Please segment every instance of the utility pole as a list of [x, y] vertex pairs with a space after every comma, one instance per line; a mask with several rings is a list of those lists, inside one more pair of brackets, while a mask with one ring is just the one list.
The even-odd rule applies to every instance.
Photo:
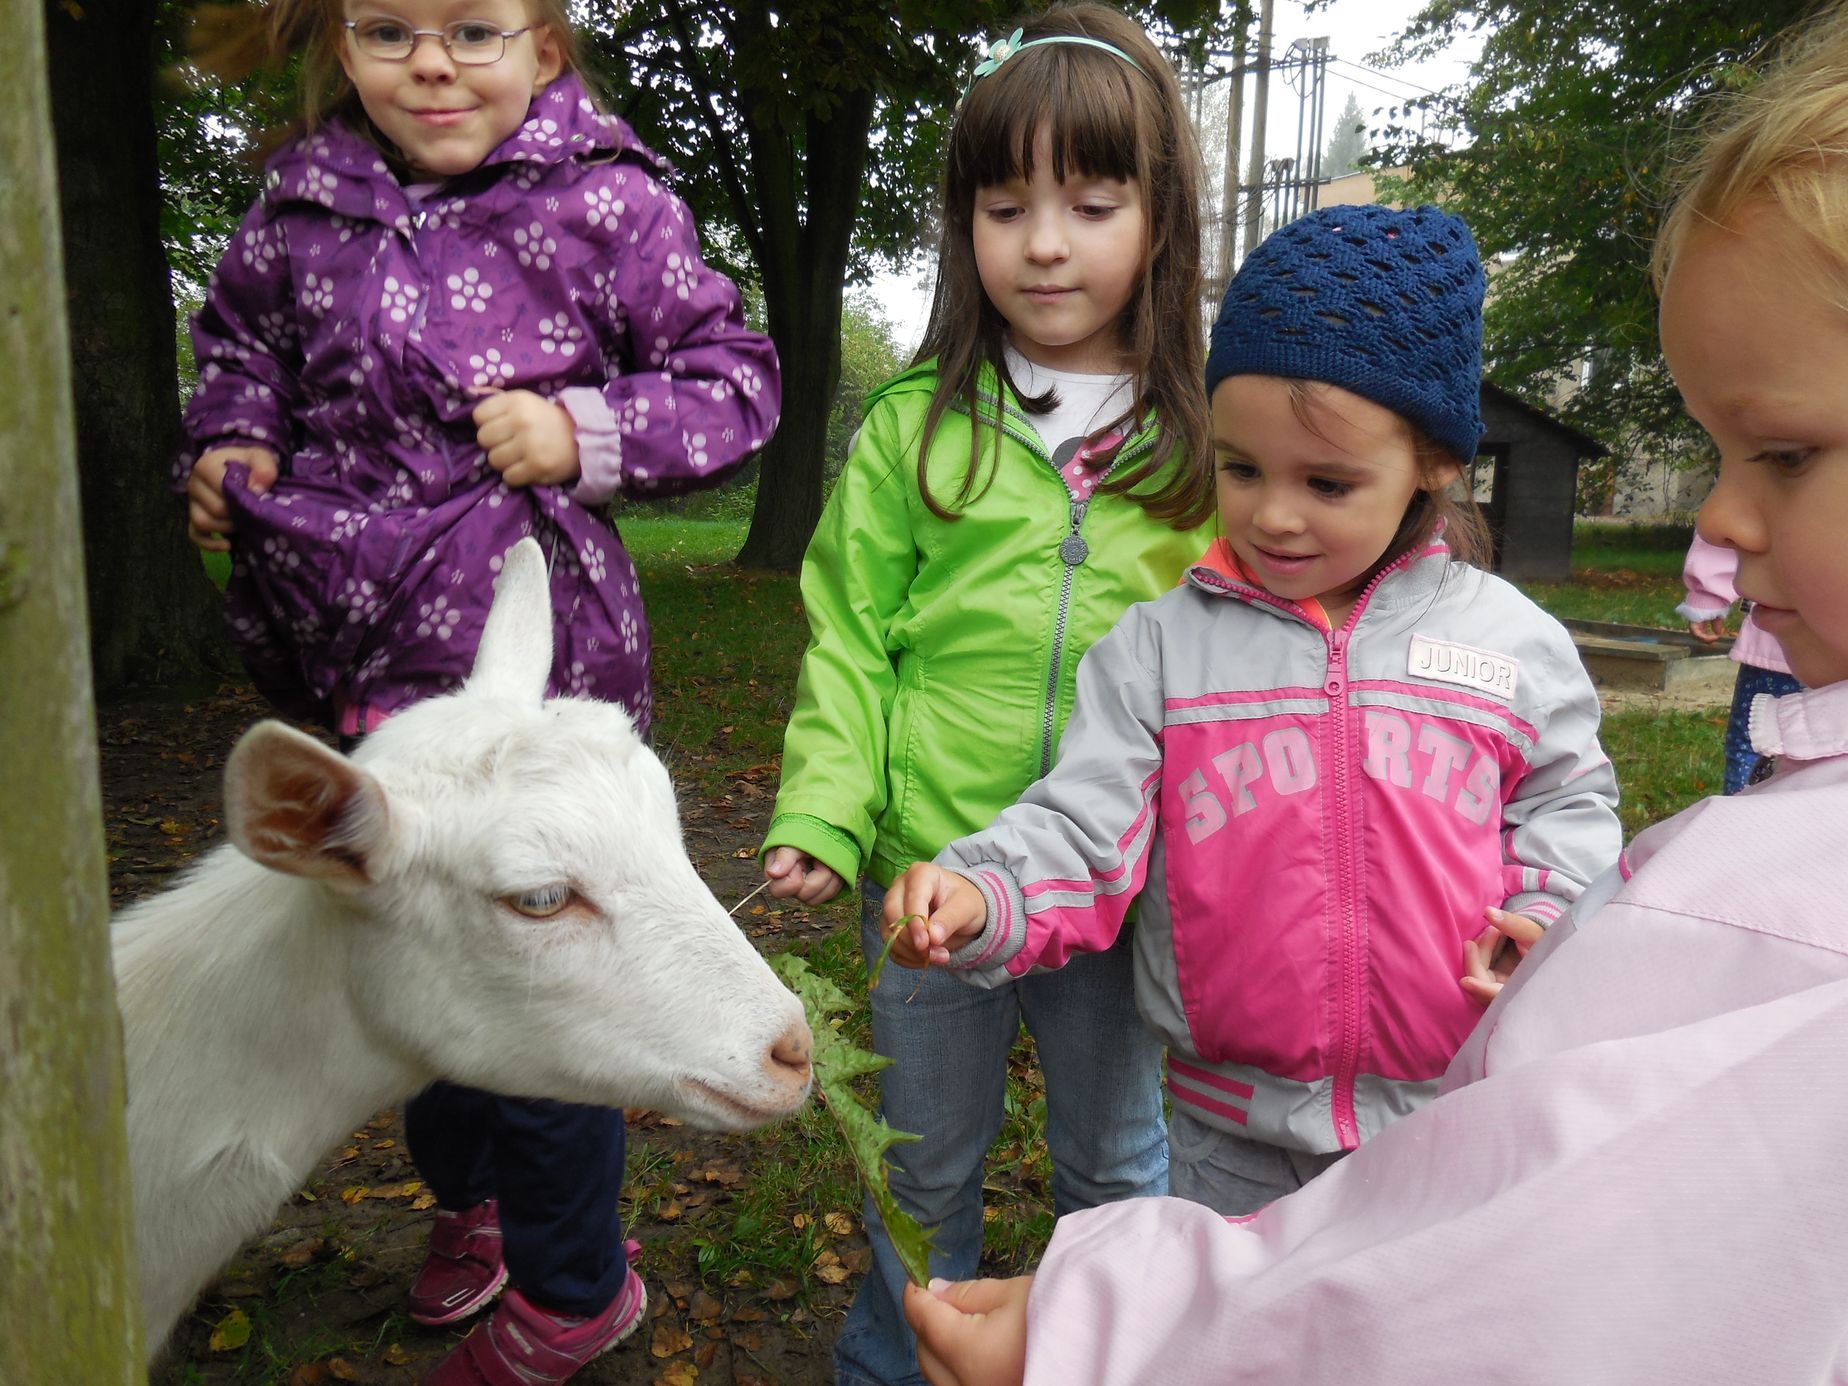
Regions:
[[1240, 181], [1239, 168], [1242, 151], [1243, 95], [1249, 37], [1248, 27], [1241, 25], [1234, 39], [1233, 61], [1228, 98], [1227, 142], [1222, 173], [1222, 209], [1215, 290], [1210, 296], [1209, 312], [1216, 313], [1218, 300], [1229, 282], [1238, 262], [1238, 246]]
[[1260, 16], [1252, 122], [1252, 146], [1246, 182], [1253, 193], [1244, 210], [1244, 246], [1247, 253], [1256, 246], [1261, 237], [1263, 190], [1265, 179], [1265, 151], [1274, 0], [1262, 0]]

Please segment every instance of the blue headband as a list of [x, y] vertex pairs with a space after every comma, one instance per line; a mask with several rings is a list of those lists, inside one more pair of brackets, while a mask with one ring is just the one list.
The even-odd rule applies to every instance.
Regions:
[[1022, 29], [1018, 28], [1010, 36], [995, 41], [983, 50], [978, 44], [978, 52], [986, 52], [986, 58], [975, 69], [970, 83], [964, 93], [965, 100], [977, 80], [998, 71], [1007, 60], [1024, 49], [1048, 44], [1072, 44], [1092, 47], [1113, 55], [1141, 72], [1141, 67], [1132, 57], [1119, 48], [1105, 41], [1084, 35], [1068, 34], [1049, 35], [1021, 43]]

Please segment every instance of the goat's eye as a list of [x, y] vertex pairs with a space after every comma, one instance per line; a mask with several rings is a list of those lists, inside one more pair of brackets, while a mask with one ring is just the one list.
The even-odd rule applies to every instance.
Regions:
[[569, 885], [564, 883], [554, 883], [502, 898], [510, 907], [519, 913], [531, 918], [550, 918], [562, 912], [574, 899], [574, 893]]

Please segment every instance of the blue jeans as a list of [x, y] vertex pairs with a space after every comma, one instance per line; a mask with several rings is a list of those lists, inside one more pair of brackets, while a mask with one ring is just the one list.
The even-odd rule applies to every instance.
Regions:
[[1749, 732], [1750, 707], [1755, 696], [1763, 693], [1779, 698], [1803, 687], [1793, 675], [1741, 662], [1738, 668], [1729, 718], [1724, 735], [1725, 763], [1723, 792], [1728, 795], [1736, 793], [1747, 784], [1750, 774], [1760, 757], [1751, 746]]
[[[935, 968], [920, 974], [890, 966], [870, 998], [875, 1048], [897, 1062], [882, 1073], [882, 1114], [892, 1126], [924, 1137], [891, 1150], [891, 1186], [899, 1204], [935, 1231], [930, 1273], [957, 1281], [976, 1275], [983, 1244], [982, 1189], [985, 1157], [1002, 1123], [1007, 1058], [1023, 1020], [1035, 1040], [1047, 1091], [1046, 1141], [1053, 1164], [1054, 1211], [1059, 1214], [1125, 1198], [1166, 1193], [1167, 1151], [1161, 1099], [1161, 1046], [1142, 1022], [1134, 1004], [1131, 941], [1127, 933], [1109, 953], [1078, 956], [1064, 968], [991, 991], [974, 988]], [[869, 1200], [865, 1220], [874, 1260], [835, 1343], [835, 1368], [841, 1386], [920, 1386], [915, 1337], [901, 1314], [905, 1274]], [[870, 963], [884, 945], [879, 927], [884, 891], [863, 882], [862, 944]]]

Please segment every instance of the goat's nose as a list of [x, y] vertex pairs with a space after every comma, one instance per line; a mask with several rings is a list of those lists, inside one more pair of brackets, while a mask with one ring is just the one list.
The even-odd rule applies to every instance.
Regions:
[[781, 1035], [771, 1049], [771, 1058], [774, 1065], [790, 1071], [788, 1076], [804, 1082], [808, 1080], [813, 1040], [808, 1024], [798, 1021]]

